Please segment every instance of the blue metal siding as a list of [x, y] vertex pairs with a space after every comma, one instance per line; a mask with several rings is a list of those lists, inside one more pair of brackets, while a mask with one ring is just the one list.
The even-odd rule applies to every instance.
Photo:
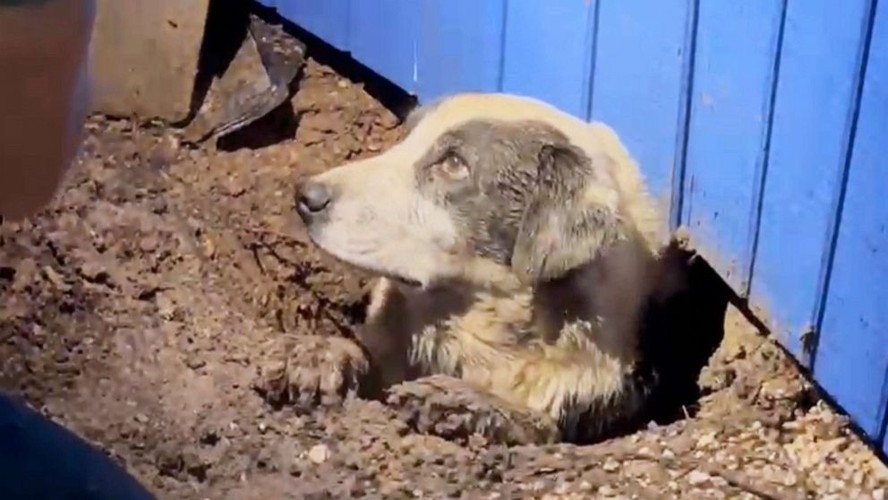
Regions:
[[[655, 194], [671, 207], [673, 222], [688, 225], [703, 253], [736, 291], [764, 310], [779, 340], [812, 371], [818, 381], [872, 438], [888, 452], [888, 255], [888, 202], [883, 198], [888, 174], [888, 5], [871, 0], [502, 0], [264, 0], [287, 17], [425, 101], [463, 90], [501, 91], [538, 97], [581, 118], [602, 120], [614, 126], [640, 164]], [[802, 333], [816, 331], [812, 346], [802, 346]]]
[[[772, 326], [789, 350], [803, 361], [807, 361], [799, 334], [814, 329], [820, 296], [829, 227], [834, 215], [834, 200], [838, 193], [848, 145], [848, 131], [851, 127], [856, 74], [860, 66], [858, 55], [864, 36], [868, 0], [847, 0], [841, 3], [830, 0], [789, 1], [786, 17], [779, 77], [774, 111], [768, 168], [765, 182], [752, 291], [753, 296], [767, 297], [776, 307], [770, 311]], [[788, 252], [787, 242], [792, 242], [792, 253]]]
[[446, 2], [419, 2], [420, 10], [417, 51], [417, 92], [424, 100], [433, 100], [457, 88], [469, 91], [499, 91], [502, 71], [505, 0], [450, 0]]
[[[353, 57], [402, 88], [412, 93], [416, 93], [417, 37], [419, 32], [420, 8], [421, 2], [410, 0], [350, 0], [348, 47]], [[292, 3], [303, 3], [310, 0], [291, 0]], [[277, 0], [279, 4], [287, 3], [287, 0]], [[314, 0], [314, 2], [321, 3], [329, 0]], [[298, 18], [293, 19], [298, 22]]]
[[507, 1], [504, 37], [505, 41], [501, 91], [534, 96], [577, 116], [585, 116], [588, 111], [595, 28], [594, 23], [595, 10], [590, 2], [554, 2], [550, 0]]
[[818, 382], [835, 397], [862, 428], [873, 437], [879, 435], [885, 417], [886, 399], [885, 375], [888, 368], [888, 262], [888, 205], [883, 198], [888, 181], [888, 164], [885, 153], [888, 148], [888, 4], [882, 2], [877, 12], [865, 71], [856, 127], [850, 131], [853, 148], [843, 176], [844, 194], [839, 203], [841, 212], [836, 234], [833, 267], [829, 277], [821, 334], [813, 369]]
[[783, 9], [781, 0], [759, 0], [738, 2], [734, 0], [708, 0], [700, 2], [688, 141], [682, 222], [689, 227], [697, 242], [711, 254], [718, 256], [717, 264], [727, 281], [744, 296], [748, 285], [761, 173], [765, 162], [764, 146], [769, 133], [771, 96], [774, 83], [774, 70]]
[[302, 27], [338, 49], [343, 50], [348, 49], [349, 19], [349, 12], [350, 0], [297, 1], [277, 0], [263, 2], [268, 6], [276, 7], [281, 15], [289, 19], [297, 19]]
[[661, 9], [651, 9], [647, 0], [627, 0], [616, 2], [604, 2], [600, 4], [592, 98], [591, 117], [609, 124], [619, 132], [626, 146], [645, 171], [652, 193], [663, 199], [664, 207], [668, 205], [677, 143], [676, 139], [680, 127], [678, 115], [682, 102], [682, 75], [685, 59], [689, 54], [685, 52], [688, 4], [687, 0], [660, 0]]

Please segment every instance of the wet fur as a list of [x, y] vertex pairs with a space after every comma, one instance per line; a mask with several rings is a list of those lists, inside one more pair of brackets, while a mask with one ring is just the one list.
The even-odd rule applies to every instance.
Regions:
[[[333, 193], [331, 208], [308, 223], [311, 239], [334, 257], [385, 276], [375, 285], [360, 339], [369, 352], [379, 388], [425, 375], [444, 374], [460, 378], [509, 402], [543, 412], [557, 422], [566, 440], [595, 440], [636, 424], [655, 379], [640, 356], [639, 339], [643, 315], [650, 301], [657, 298], [666, 272], [659, 258], [665, 226], [636, 165], [614, 132], [602, 123], [586, 123], [533, 99], [500, 94], [460, 94], [421, 108], [406, 120], [409, 133], [404, 141], [377, 157], [333, 169], [310, 180], [327, 185]], [[436, 169], [454, 153], [471, 168], [468, 180], [443, 179]], [[421, 286], [404, 285], [403, 280], [418, 282]]]

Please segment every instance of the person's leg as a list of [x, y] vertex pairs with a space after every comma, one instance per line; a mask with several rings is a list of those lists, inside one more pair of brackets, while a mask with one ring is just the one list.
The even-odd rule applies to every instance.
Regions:
[[0, 0], [0, 134], [0, 213], [9, 220], [25, 217], [43, 208], [54, 196], [72, 162], [81, 141], [82, 124], [87, 115], [89, 91], [88, 52], [96, 11], [95, 0]]
[[75, 499], [80, 500], [148, 500], [154, 498], [146, 489], [101, 451], [28, 406], [19, 399], [0, 393], [0, 498], [7, 500]]

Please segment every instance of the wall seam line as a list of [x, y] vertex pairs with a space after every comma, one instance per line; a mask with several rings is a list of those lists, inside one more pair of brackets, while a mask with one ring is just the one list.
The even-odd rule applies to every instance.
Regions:
[[777, 29], [777, 37], [774, 50], [774, 57], [769, 78], [769, 93], [764, 112], [767, 118], [763, 135], [760, 154], [756, 163], [755, 176], [755, 183], [753, 187], [753, 202], [750, 216], [749, 241], [746, 251], [746, 259], [747, 265], [740, 295], [744, 297], [750, 297], [759, 243], [760, 230], [768, 170], [770, 165], [770, 152], [774, 120], [774, 112], [778, 91], [787, 13], [789, 0], [782, 0]]
[[683, 49], [685, 56], [682, 65], [678, 119], [675, 151], [673, 159], [670, 204], [670, 227], [674, 230], [680, 226], [684, 207], [684, 199], [687, 192], [686, 180], [687, 168], [686, 164], [690, 130], [694, 73], [695, 73], [696, 45], [699, 17], [699, 0], [688, 0], [688, 11]]

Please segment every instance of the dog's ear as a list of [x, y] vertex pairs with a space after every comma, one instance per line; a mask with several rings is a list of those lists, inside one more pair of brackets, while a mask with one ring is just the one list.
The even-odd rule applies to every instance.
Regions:
[[543, 144], [538, 155], [538, 180], [535, 191], [531, 194], [521, 220], [511, 260], [512, 269], [523, 283], [533, 285], [563, 277], [568, 272], [592, 261], [602, 249], [624, 237], [623, 224], [618, 212], [619, 195], [611, 174], [613, 163], [609, 157], [603, 154], [590, 158], [581, 149], [565, 143]]

